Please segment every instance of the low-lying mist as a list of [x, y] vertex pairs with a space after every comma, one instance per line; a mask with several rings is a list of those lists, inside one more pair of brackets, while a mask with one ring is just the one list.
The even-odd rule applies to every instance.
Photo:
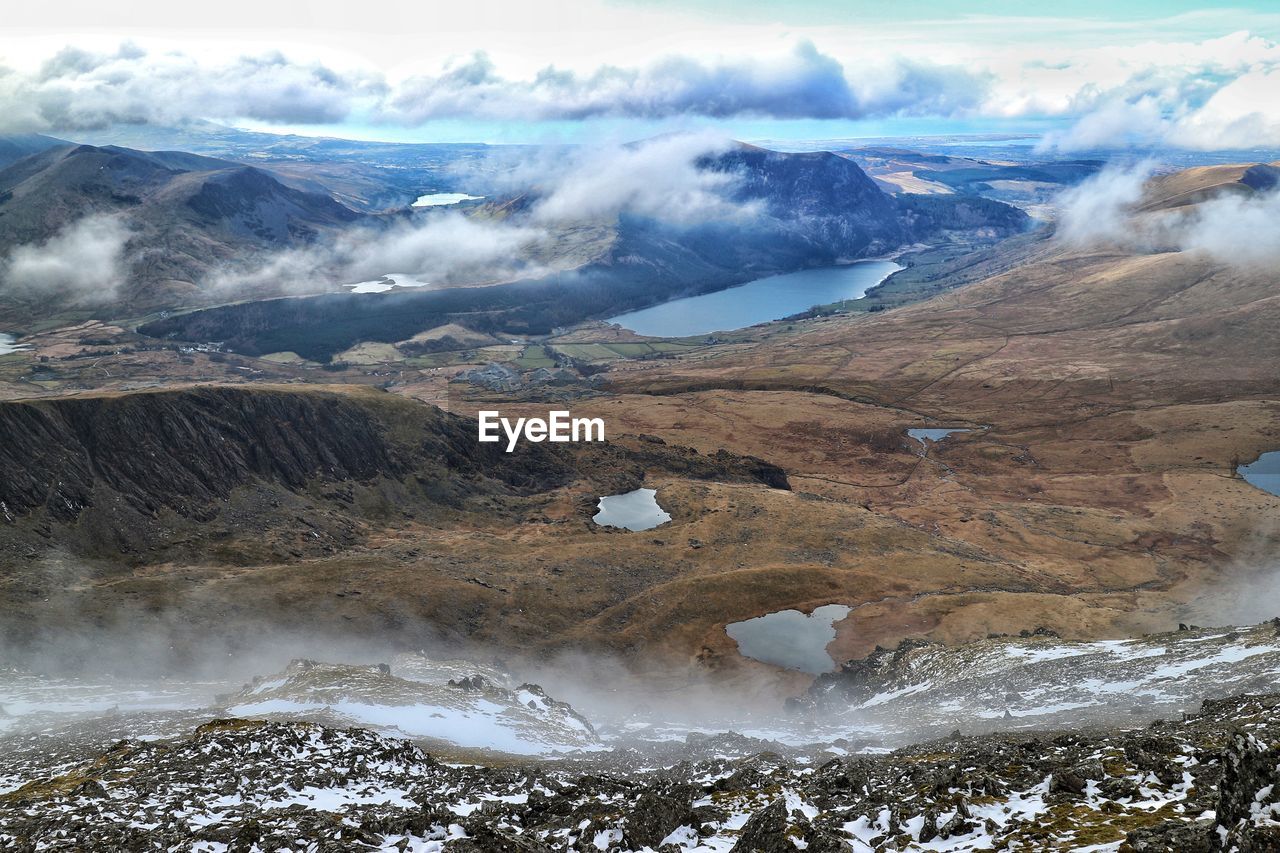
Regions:
[[1280, 188], [1246, 194], [1226, 192], [1198, 203], [1138, 216], [1148, 181], [1158, 166], [1153, 161], [1145, 160], [1134, 164], [1109, 166], [1087, 180], [1061, 194], [1057, 236], [1069, 244], [1083, 248], [1109, 245], [1140, 252], [1179, 251], [1201, 251], [1221, 262], [1237, 267], [1258, 268], [1280, 261], [1280, 230], [1273, 226], [1280, 218]]

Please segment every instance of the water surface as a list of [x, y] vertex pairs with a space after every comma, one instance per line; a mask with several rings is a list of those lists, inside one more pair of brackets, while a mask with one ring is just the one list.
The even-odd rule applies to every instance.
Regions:
[[419, 196], [413, 203], [412, 208], [456, 205], [465, 201], [482, 200], [484, 196], [474, 196], [464, 193], [436, 193]]
[[849, 606], [830, 604], [816, 608], [810, 615], [794, 610], [782, 610], [759, 617], [727, 625], [726, 633], [738, 643], [739, 651], [743, 656], [789, 669], [818, 674], [835, 670], [835, 662], [825, 648], [836, 636], [834, 623], [846, 617], [850, 611]]
[[606, 322], [615, 323], [643, 335], [659, 337], [681, 337], [737, 329], [797, 314], [815, 306], [845, 300], [862, 298], [866, 292], [901, 267], [890, 261], [861, 261], [845, 265], [812, 269], [781, 275], [774, 275], [721, 291], [678, 299], [648, 308], [611, 317]]
[[1263, 454], [1252, 463], [1239, 466], [1238, 471], [1243, 478], [1249, 483], [1274, 495], [1280, 496], [1280, 451], [1272, 451]]
[[924, 444], [941, 441], [952, 434], [973, 432], [972, 428], [911, 428], [906, 431], [908, 436]]
[[430, 282], [422, 280], [411, 274], [403, 273], [389, 273], [379, 279], [363, 282], [349, 286], [352, 293], [378, 293], [388, 291], [395, 287], [430, 287]]
[[672, 517], [656, 502], [656, 489], [639, 488], [631, 492], [599, 498], [599, 511], [592, 519], [599, 525], [623, 528], [633, 531], [648, 530], [670, 521]]

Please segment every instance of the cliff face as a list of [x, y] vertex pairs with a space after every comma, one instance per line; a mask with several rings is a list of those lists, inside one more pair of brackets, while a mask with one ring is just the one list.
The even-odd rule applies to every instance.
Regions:
[[182, 516], [199, 518], [234, 489], [257, 479], [299, 490], [315, 475], [336, 479], [367, 479], [380, 473], [394, 474], [404, 470], [369, 413], [337, 396], [244, 392], [222, 387], [181, 392], [12, 403], [0, 407], [0, 458], [15, 475], [0, 483], [0, 498], [11, 513], [22, 515], [42, 508], [58, 521], [71, 521], [95, 504], [95, 492], [112, 494], [139, 511], [151, 513], [167, 508]]
[[0, 541], [0, 556], [31, 556], [51, 548], [89, 556], [154, 555], [189, 556], [207, 552], [215, 540], [261, 538], [262, 547], [296, 555], [320, 546], [329, 551], [358, 539], [372, 526], [405, 519], [427, 520], [445, 513], [520, 514], [519, 499], [548, 492], [579, 480], [613, 488], [637, 486], [646, 470], [664, 470], [696, 478], [746, 479], [785, 486], [785, 475], [761, 461], [728, 456], [704, 457], [679, 448], [524, 444], [508, 455], [498, 445], [477, 443], [474, 422], [423, 404], [366, 391], [348, 393], [278, 388], [206, 387], [169, 391], [0, 403]]

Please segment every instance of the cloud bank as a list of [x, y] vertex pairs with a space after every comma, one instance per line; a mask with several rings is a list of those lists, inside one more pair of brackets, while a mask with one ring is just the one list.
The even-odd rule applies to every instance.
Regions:
[[27, 298], [59, 297], [83, 304], [103, 303], [112, 300], [125, 275], [125, 247], [130, 235], [124, 223], [115, 216], [93, 215], [72, 223], [43, 243], [21, 245], [12, 250], [0, 265], [0, 280], [8, 293]]
[[[1134, 50], [1126, 63], [1106, 70], [1097, 68], [1097, 60], [1068, 64], [1054, 76], [1079, 75], [1076, 89], [1047, 111], [1073, 119], [1067, 128], [1046, 133], [1040, 146], [1043, 151], [1077, 152], [1107, 147], [1166, 147], [1199, 150], [1225, 150], [1280, 145], [1280, 44], [1242, 32], [1195, 44], [1146, 45]], [[1093, 76], [1098, 80], [1079, 85]]]
[[1060, 208], [1056, 236], [1075, 247], [1087, 247], [1108, 242], [1123, 242], [1134, 227], [1132, 217], [1134, 207], [1142, 197], [1144, 186], [1156, 165], [1152, 162], [1146, 161], [1135, 165], [1109, 165], [1080, 184], [1064, 191], [1058, 198]]
[[[1045, 31], [997, 48], [891, 41], [872, 49], [864, 31], [851, 27], [788, 30], [784, 49], [773, 26], [768, 40], [730, 28], [685, 41], [647, 58], [631, 49], [626, 62], [600, 62], [598, 49], [590, 62], [574, 68], [526, 65], [515, 71], [482, 51], [462, 52], [430, 70], [397, 77], [359, 61], [341, 70], [324, 60], [298, 60], [278, 51], [214, 57], [198, 51], [148, 50], [129, 42], [109, 51], [68, 47], [22, 68], [0, 66], [1, 132], [94, 130], [118, 124], [174, 124], [195, 118], [297, 127], [416, 127], [433, 122], [509, 122], [517, 125], [599, 119], [678, 123], [684, 120], [868, 120], [909, 117], [995, 122], [1012, 119], [1047, 119], [1062, 125], [1044, 135], [1043, 150], [1071, 152], [1106, 147], [1167, 146], [1200, 150], [1280, 145], [1280, 43], [1242, 31], [1200, 41], [1138, 42], [1087, 47], [1057, 44]], [[477, 35], [458, 47], [470, 51]], [[724, 53], [706, 54], [712, 43]]]
[[1155, 164], [1147, 161], [1129, 167], [1109, 167], [1061, 195], [1056, 237], [1080, 249], [1109, 245], [1136, 251], [1200, 251], [1235, 267], [1266, 267], [1280, 261], [1280, 186], [1256, 192], [1225, 192], [1212, 199], [1152, 215], [1134, 215]]
[[[325, 245], [281, 252], [241, 268], [219, 270], [208, 283], [227, 292], [265, 286], [294, 290], [314, 290], [317, 281], [367, 282], [392, 273], [406, 274], [431, 283], [479, 283], [540, 276], [559, 267], [557, 229], [580, 222], [607, 223], [624, 214], [643, 217], [678, 228], [715, 221], [745, 221], [763, 212], [758, 203], [735, 201], [736, 174], [704, 168], [706, 158], [727, 150], [734, 143], [716, 134], [673, 134], [633, 144], [582, 149], [549, 148], [532, 158], [524, 148], [516, 161], [507, 161], [499, 151], [493, 161], [469, 166], [492, 183], [497, 172], [504, 194], [528, 193], [532, 203], [511, 218], [468, 217], [453, 211], [426, 214], [384, 230], [361, 229], [344, 232]], [[573, 251], [573, 238], [564, 242]]]
[[726, 152], [736, 143], [722, 135], [709, 132], [665, 135], [634, 144], [548, 149], [541, 156], [525, 157], [501, 169], [503, 187], [506, 192], [532, 191], [538, 198], [531, 212], [533, 221], [545, 224], [573, 220], [608, 220], [625, 213], [678, 225], [754, 218], [762, 211], [758, 205], [733, 201], [738, 175], [705, 168], [705, 159]]
[[976, 106], [984, 93], [984, 79], [966, 70], [898, 58], [862, 68], [850, 69], [804, 40], [789, 53], [778, 57], [728, 57], [709, 61], [680, 56], [667, 57], [640, 68], [602, 67], [587, 75], [547, 67], [530, 80], [515, 80], [498, 75], [491, 60], [483, 52], [437, 76], [417, 77], [406, 80], [389, 101], [384, 114], [391, 119], [411, 123], [441, 118], [475, 118], [531, 120], [619, 117], [658, 119], [689, 115], [717, 118], [752, 116], [775, 118], [847, 119], [904, 114], [950, 115]]
[[985, 91], [986, 77], [963, 68], [898, 57], [848, 66], [803, 40], [787, 53], [770, 56], [734, 56], [706, 59], [671, 54], [639, 67], [602, 66], [586, 74], [548, 66], [527, 80], [503, 76], [488, 56], [480, 51], [434, 75], [416, 75], [392, 85], [378, 72], [340, 72], [319, 63], [296, 63], [277, 52], [212, 65], [180, 52], [153, 53], [127, 43], [109, 54], [67, 47], [31, 73], [0, 68], [0, 94], [7, 106], [0, 131], [72, 131], [135, 123], [170, 124], [193, 118], [246, 119], [285, 124], [324, 124], [356, 119], [374, 124], [413, 125], [444, 119], [534, 121], [597, 118], [667, 119], [679, 116], [848, 119], [902, 115], [951, 115], [977, 107]]

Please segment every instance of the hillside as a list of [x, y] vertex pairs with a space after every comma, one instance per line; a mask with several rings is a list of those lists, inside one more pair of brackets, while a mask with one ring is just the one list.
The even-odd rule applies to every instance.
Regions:
[[[257, 354], [288, 350], [321, 362], [361, 341], [395, 342], [444, 323], [458, 323], [478, 332], [536, 334], [683, 296], [718, 290], [765, 275], [877, 256], [916, 242], [991, 241], [1024, 231], [1028, 216], [1009, 205], [974, 197], [891, 197], [881, 191], [853, 161], [827, 153], [789, 155], [743, 145], [700, 162], [702, 169], [733, 175], [732, 202], [759, 205], [760, 212], [745, 219], [676, 222], [625, 212], [607, 221], [570, 222], [553, 229], [554, 249], [531, 248], [534, 259], [558, 271], [548, 275], [487, 288], [383, 294], [376, 298], [338, 294], [223, 306], [155, 321], [139, 328], [146, 335], [192, 341], [220, 340], [236, 351]], [[539, 200], [534, 194], [483, 207], [476, 216], [516, 224], [528, 221]]]
[[[127, 240], [118, 248], [128, 276], [113, 305], [99, 306], [99, 310], [143, 311], [218, 298], [205, 290], [207, 278], [219, 270], [250, 262], [262, 253], [312, 245], [322, 237], [360, 222], [362, 217], [324, 194], [293, 189], [259, 168], [182, 152], [144, 152], [112, 146], [61, 145], [19, 160], [0, 170], [0, 256], [22, 245], [41, 245], [76, 223], [94, 216], [116, 217]], [[16, 280], [0, 296], [8, 319], [45, 317], [63, 307], [72, 295], [42, 289], [30, 293]]]
[[[597, 496], [630, 491], [649, 478], [673, 478], [697, 488], [787, 489], [785, 473], [766, 463], [729, 454], [700, 455], [686, 448], [622, 437], [594, 445], [524, 444], [514, 452], [476, 441], [475, 422], [411, 400], [360, 388], [258, 387], [206, 387], [124, 394], [102, 394], [0, 403], [0, 465], [14, 474], [0, 482], [0, 597], [7, 650], [30, 649], [61, 631], [62, 643], [132, 618], [135, 607], [163, 607], [175, 647], [197, 649], [212, 636], [231, 638], [245, 625], [326, 625], [337, 636], [363, 632], [371, 636], [404, 628], [396, 644], [444, 635], [459, 641], [484, 628], [515, 649], [532, 634], [555, 644], [565, 637], [542, 630], [556, 609], [529, 608], [528, 619], [507, 619], [490, 603], [508, 597], [509, 582], [544, 590], [518, 540], [531, 535], [564, 545], [569, 534], [595, 540], [599, 528], [590, 522]], [[564, 619], [580, 618], [592, 597], [585, 592], [560, 602]], [[612, 580], [584, 567], [583, 583], [604, 592]], [[332, 607], [335, 590], [358, 588], [341, 609]], [[516, 549], [508, 566], [502, 553], [504, 537]], [[185, 611], [190, 622], [169, 619]]]

